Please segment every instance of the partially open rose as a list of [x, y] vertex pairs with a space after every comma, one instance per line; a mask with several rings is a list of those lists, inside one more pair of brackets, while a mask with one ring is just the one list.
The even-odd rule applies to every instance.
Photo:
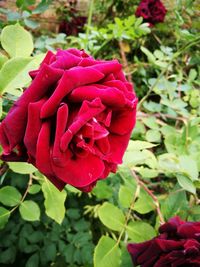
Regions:
[[165, 7], [161, 1], [159, 0], [141, 0], [141, 1], [136, 11], [136, 16], [139, 17], [143, 17], [144, 21], [150, 23], [150, 26], [152, 26], [157, 23], [162, 22], [163, 22], [167, 11]]
[[59, 31], [60, 33], [64, 33], [68, 36], [70, 35], [77, 36], [79, 32], [83, 32], [83, 29], [85, 24], [87, 20], [87, 17], [81, 16], [73, 16], [70, 21], [64, 20], [61, 21], [59, 25]]
[[117, 60], [109, 61], [96, 60], [89, 56], [85, 52], [74, 49], [58, 50], [56, 54], [48, 52], [39, 69], [30, 73], [33, 80], [31, 84], [10, 110], [0, 126], [0, 142], [3, 148], [2, 160], [9, 161], [28, 161], [34, 165], [61, 190], [67, 183], [85, 191], [90, 191], [99, 179], [105, 179], [110, 172], [115, 172], [118, 164], [122, 163], [122, 159], [135, 123], [137, 99], [133, 91], [132, 85], [128, 83]]
[[172, 218], [166, 223], [159, 228], [160, 235], [153, 239], [142, 243], [136, 244], [128, 244], [128, 250], [132, 257], [133, 262], [134, 266], [149, 267], [200, 267], [200, 222], [187, 222], [183, 221], [178, 217]]

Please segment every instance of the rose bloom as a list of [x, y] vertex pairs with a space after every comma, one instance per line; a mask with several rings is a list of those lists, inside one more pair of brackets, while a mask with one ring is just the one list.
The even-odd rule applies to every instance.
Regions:
[[151, 240], [143, 243], [135, 244], [128, 244], [128, 250], [131, 255], [133, 262], [134, 266], [149, 267], [200, 267], [200, 222], [188, 222], [182, 221], [179, 217], [175, 217], [170, 219], [167, 223], [163, 224], [159, 229], [159, 235]]
[[163, 22], [167, 11], [163, 4], [160, 0], [141, 0], [141, 1], [136, 11], [136, 16], [139, 17], [143, 17], [144, 21], [150, 23], [150, 26], [152, 26], [157, 23], [162, 22]]
[[87, 192], [91, 190], [98, 180], [106, 178], [110, 172], [116, 172], [117, 165], [122, 163], [122, 158], [128, 144], [131, 133], [135, 124], [137, 99], [131, 84], [127, 81], [123, 73], [121, 64], [116, 60], [108, 61], [96, 60], [82, 51], [75, 49], [59, 50], [55, 54], [49, 51], [38, 70], [29, 73], [33, 80], [31, 84], [14, 104], [0, 126], [0, 142], [3, 148], [2, 161], [26, 161], [33, 164], [53, 183], [61, 190], [65, 184], [69, 184]]
[[59, 25], [59, 33], [64, 33], [68, 36], [70, 35], [77, 36], [79, 32], [82, 32], [85, 24], [87, 20], [87, 17], [83, 16], [74, 16], [68, 21], [63, 19]]

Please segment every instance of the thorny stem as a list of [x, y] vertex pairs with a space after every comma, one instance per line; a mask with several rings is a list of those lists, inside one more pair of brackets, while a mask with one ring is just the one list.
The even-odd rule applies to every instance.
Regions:
[[[122, 41], [119, 41], [120, 54], [121, 54], [123, 65], [124, 67], [128, 68], [128, 62], [126, 56], [126, 55], [123, 49], [123, 45]], [[128, 74], [127, 75], [128, 80], [131, 84], [132, 82], [132, 78], [130, 73], [129, 75], [129, 70], [127, 69]]]
[[134, 170], [132, 170], [132, 174], [136, 181], [138, 185], [142, 187], [148, 194], [153, 200], [156, 207], [156, 210], [159, 218], [160, 224], [164, 224], [165, 222], [164, 218], [160, 209], [160, 205], [158, 200], [156, 196], [152, 193], [152, 191], [148, 189], [148, 188], [140, 179], [138, 175], [137, 176]]
[[89, 10], [87, 22], [86, 37], [87, 42], [89, 43], [89, 36], [92, 20], [93, 8], [94, 4], [94, 0], [90, 0], [89, 4], [90, 6], [89, 5]]

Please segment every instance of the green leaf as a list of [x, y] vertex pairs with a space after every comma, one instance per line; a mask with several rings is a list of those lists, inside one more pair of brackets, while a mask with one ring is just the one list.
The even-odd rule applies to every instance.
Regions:
[[38, 170], [32, 165], [24, 162], [9, 162], [8, 164], [10, 169], [14, 172], [22, 174], [30, 174], [35, 172], [36, 171]]
[[82, 194], [82, 191], [81, 191], [74, 187], [68, 184], [65, 186], [65, 187], [67, 191], [77, 194]]
[[176, 184], [174, 191], [170, 192], [170, 193], [163, 202], [161, 206], [161, 210], [164, 215], [164, 216], [166, 219], [167, 220], [172, 217], [176, 215], [178, 215], [184, 211], [187, 210], [188, 206], [188, 202], [187, 200], [185, 191], [180, 191], [180, 187], [177, 185]]
[[95, 248], [94, 257], [94, 267], [119, 267], [121, 259], [120, 260], [121, 252], [119, 248], [116, 244], [116, 241], [115, 241], [109, 237], [105, 236], [102, 236], [97, 245]]
[[10, 215], [10, 211], [2, 207], [0, 207], [0, 229], [4, 228], [5, 225], [8, 221]]
[[55, 261], [56, 255], [56, 244], [54, 243], [52, 243], [45, 246], [45, 258], [49, 261]]
[[22, 202], [19, 208], [20, 213], [23, 219], [27, 221], [36, 221], [40, 219], [40, 209], [38, 205], [38, 204], [31, 200], [27, 200], [23, 202]]
[[[11, 246], [3, 250], [1, 249], [0, 259], [0, 263], [4, 263], [8, 266], [12, 266], [13, 265], [16, 258], [16, 254], [17, 250], [15, 246], [14, 245], [14, 244], [11, 245], [9, 245]], [[4, 264], [0, 264], [3, 265], [4, 267]]]
[[181, 170], [182, 170], [188, 174], [192, 181], [197, 180], [198, 178], [198, 167], [196, 161], [189, 156], [180, 156], [179, 158], [180, 164], [180, 166]]
[[99, 217], [102, 223], [109, 228], [116, 231], [121, 231], [123, 228], [125, 221], [125, 217], [122, 211], [117, 207], [110, 203], [106, 202], [99, 208], [98, 213]]
[[153, 178], [157, 177], [159, 173], [158, 170], [156, 170], [148, 168], [142, 166], [140, 167], [135, 167], [135, 171], [137, 171], [142, 177], [147, 178]]
[[29, 6], [30, 6], [34, 5], [36, 1], [34, 0], [17, 0], [16, 3], [17, 7], [23, 10], [25, 10], [29, 8]]
[[101, 180], [103, 181], [99, 181], [95, 187], [92, 192], [98, 199], [108, 199], [112, 196], [113, 192], [112, 188], [108, 185], [107, 185], [105, 180]]
[[32, 52], [34, 47], [33, 44], [33, 40], [31, 34], [18, 24], [14, 24], [16, 25], [11, 25], [4, 27], [1, 33], [1, 43], [4, 50], [12, 57], [19, 57], [17, 56], [24, 57], [29, 57]]
[[146, 48], [142, 46], [140, 47], [142, 48], [140, 48], [142, 52], [146, 55], [150, 63], [151, 62], [155, 64], [156, 60], [155, 56]]
[[193, 207], [189, 209], [189, 214], [188, 221], [200, 221], [200, 206], [193, 206]]
[[136, 151], [126, 151], [124, 156], [123, 159], [123, 165], [126, 166], [126, 165], [130, 168], [139, 164], [145, 164], [149, 166], [151, 168], [157, 168], [157, 160], [155, 156], [151, 151], [145, 149], [141, 151], [134, 150]]
[[119, 197], [119, 201], [120, 205], [124, 208], [129, 208], [133, 198], [135, 191], [135, 187], [134, 190], [131, 188], [127, 186], [123, 185], [121, 186], [120, 187], [118, 197]]
[[159, 156], [158, 157], [159, 168], [164, 172], [175, 173], [173, 172], [178, 172], [179, 168], [179, 161], [175, 154], [171, 153], [164, 153], [166, 154], [162, 154]]
[[152, 198], [148, 195], [147, 191], [146, 193], [143, 189], [140, 192], [140, 194], [138, 199], [135, 203], [134, 207], [133, 208], [134, 210], [141, 214], [145, 214], [155, 209], [155, 203], [154, 205]]
[[144, 151], [129, 151], [127, 150], [124, 155], [123, 160], [123, 166], [126, 166], [131, 168], [132, 167], [138, 164], [143, 164], [146, 160], [148, 157]]
[[66, 198], [67, 194], [65, 190], [64, 190], [61, 192], [51, 183], [45, 179], [45, 182], [43, 182], [42, 187], [42, 189], [45, 199], [44, 203], [45, 207], [45, 211], [47, 215], [58, 223], [61, 224], [64, 218], [65, 214], [65, 205], [64, 205]]
[[26, 263], [25, 267], [38, 267], [39, 265], [39, 254], [38, 253], [34, 253], [34, 254], [30, 256], [30, 257]]
[[18, 57], [9, 60], [5, 63], [0, 71], [0, 93], [8, 92], [9, 93], [18, 96], [23, 92], [16, 92], [16, 89], [22, 88], [27, 86], [31, 79], [29, 75], [29, 71], [34, 69], [38, 67], [38, 59], [29, 57], [30, 58]]
[[159, 126], [157, 122], [155, 117], [150, 117], [146, 118], [142, 118], [144, 119], [142, 120], [146, 126], [150, 128], [151, 129], [158, 130], [159, 128]]
[[8, 59], [6, 56], [0, 53], [0, 70], [4, 64]]
[[44, 0], [40, 1], [37, 7], [33, 10], [33, 14], [38, 14], [43, 13], [47, 8], [48, 10], [50, 3], [51, 5], [52, 0]]
[[178, 175], [177, 173], [176, 178], [177, 176], [177, 180], [180, 186], [187, 191], [192, 193], [195, 194], [196, 194], [196, 190], [195, 186], [191, 180], [186, 176], [182, 175]]
[[146, 241], [151, 239], [156, 236], [156, 232], [154, 228], [149, 224], [145, 222], [140, 222], [136, 221], [138, 222], [130, 222], [127, 227], [126, 229], [129, 237], [132, 242], [136, 242], [137, 243]]
[[198, 74], [196, 70], [195, 69], [191, 69], [189, 73], [189, 77], [188, 77], [190, 82], [195, 80]]
[[132, 263], [131, 256], [127, 250], [126, 246], [123, 245], [121, 248], [121, 262], [120, 267], [128, 267], [132, 266]]
[[26, 18], [24, 20], [25, 25], [31, 29], [36, 29], [40, 24], [37, 22], [33, 20]]
[[0, 202], [7, 206], [11, 206], [9, 207], [15, 206], [19, 203], [22, 197], [20, 192], [15, 188], [11, 186], [6, 186], [0, 189]]
[[156, 144], [153, 144], [149, 142], [143, 141], [134, 141], [130, 140], [129, 143], [127, 150], [128, 151], [139, 150], [137, 151], [150, 148], [157, 146]]
[[41, 186], [38, 184], [32, 184], [31, 187], [30, 187], [28, 192], [31, 194], [36, 194], [41, 190]]
[[152, 129], [151, 129], [147, 131], [146, 134], [146, 140], [150, 142], [160, 142], [161, 140], [161, 135], [159, 131]]

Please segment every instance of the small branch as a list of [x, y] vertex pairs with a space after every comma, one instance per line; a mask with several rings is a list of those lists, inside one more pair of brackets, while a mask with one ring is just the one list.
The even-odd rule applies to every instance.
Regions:
[[21, 204], [23, 202], [27, 195], [30, 188], [32, 184], [33, 178], [31, 173], [29, 176], [29, 178], [28, 185], [24, 194], [21, 200]]
[[167, 65], [160, 73], [155, 81], [149, 89], [146, 95], [142, 98], [138, 104], [138, 110], [140, 110], [144, 102], [150, 95], [161, 79], [168, 70], [170, 66], [178, 56], [179, 56], [185, 51], [190, 48], [194, 45], [197, 45], [200, 41], [200, 37], [198, 36], [197, 38], [190, 42], [186, 45], [181, 48], [176, 52], [174, 54], [170, 61], [169, 61]]
[[89, 11], [87, 20], [87, 24], [86, 35], [87, 42], [89, 42], [89, 37], [90, 31], [92, 20], [93, 10], [94, 4], [94, 0], [90, 0]]
[[138, 104], [138, 110], [140, 110], [142, 106], [142, 105], [144, 102], [150, 95], [159, 82], [160, 80], [167, 71], [169, 67], [172, 63], [174, 59], [174, 57], [161, 72], [153, 84], [149, 89], [146, 95], [142, 98]]
[[177, 120], [175, 121], [179, 120], [184, 122], [188, 120], [188, 118], [183, 116], [182, 117], [178, 116], [178, 117], [170, 115], [170, 114], [157, 113], [149, 114], [139, 111], [137, 113], [138, 118], [139, 117], [148, 117], [153, 116], [157, 118], [163, 118]]
[[160, 45], [162, 45], [162, 43], [159, 37], [154, 33], [152, 33], [152, 34], [155, 39], [159, 44]]
[[120, 233], [119, 237], [118, 237], [116, 245], [120, 245], [119, 244], [124, 233], [126, 229], [126, 227], [131, 217], [131, 213], [135, 204], [137, 197], [138, 199], [140, 189], [140, 185], [138, 184], [134, 195], [132, 200], [127, 214], [126, 213], [125, 221], [122, 231]]
[[33, 178], [31, 173], [29, 176], [29, 179], [28, 184], [26, 190], [23, 195], [20, 201], [14, 208], [10, 210], [10, 213], [14, 212], [14, 210], [15, 210], [19, 207], [26, 197], [30, 188], [31, 184], [32, 186], [32, 182]]
[[4, 176], [3, 175], [8, 169], [8, 165], [4, 163], [4, 165], [3, 163], [1, 167], [0, 168], [0, 176]]
[[98, 55], [99, 51], [100, 51], [113, 39], [106, 39], [102, 44], [93, 54], [94, 57]]
[[148, 189], [146, 185], [140, 180], [138, 174], [137, 176], [134, 170], [132, 170], [132, 174], [136, 181], [138, 185], [142, 187], [148, 194], [153, 200], [156, 207], [156, 209], [160, 222], [160, 224], [164, 224], [165, 222], [164, 218], [160, 209], [160, 205], [158, 200], [156, 196], [152, 193], [152, 191]]
[[128, 72], [130, 72], [128, 68], [128, 62], [126, 56], [126, 55], [123, 49], [123, 45], [122, 41], [119, 41], [119, 44], [120, 52], [123, 64], [123, 67], [126, 68], [128, 74], [127, 75], [128, 80], [131, 84], [132, 82], [133, 84], [131, 74]]

